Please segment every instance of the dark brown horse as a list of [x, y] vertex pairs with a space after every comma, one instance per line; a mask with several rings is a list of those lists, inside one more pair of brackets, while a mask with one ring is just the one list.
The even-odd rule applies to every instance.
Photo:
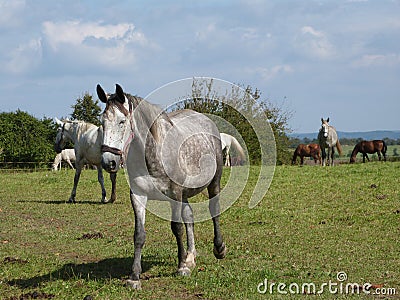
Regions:
[[297, 156], [300, 156], [300, 162], [302, 166], [304, 163], [304, 157], [312, 157], [314, 160], [316, 164], [317, 160], [321, 163], [320, 148], [319, 144], [307, 144], [309, 145], [303, 144], [299, 144], [294, 153], [292, 161], [292, 165], [296, 163]]
[[369, 162], [369, 159], [367, 153], [372, 154], [377, 152], [379, 160], [381, 160], [381, 153], [383, 154], [384, 160], [385, 161], [386, 161], [386, 157], [387, 147], [384, 141], [382, 140], [375, 140], [371, 141], [362, 141], [357, 144], [356, 145], [353, 150], [351, 155], [350, 162], [350, 163], [354, 163], [356, 160], [356, 156], [360, 151], [363, 155], [363, 161], [365, 164], [365, 159], [366, 157]]

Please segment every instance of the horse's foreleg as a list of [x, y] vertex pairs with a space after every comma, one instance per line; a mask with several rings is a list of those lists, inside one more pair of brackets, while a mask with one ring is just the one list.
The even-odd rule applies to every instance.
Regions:
[[377, 152], [378, 158], [378, 160], [381, 161], [381, 152], [379, 151]]
[[333, 146], [331, 149], [331, 155], [330, 153], [331, 161], [331, 166], [334, 166], [334, 155], [335, 151]]
[[321, 149], [322, 157], [322, 166], [326, 166], [326, 152], [325, 148], [323, 148]]
[[296, 152], [295, 152], [292, 159], [292, 165], [296, 164], [297, 155]]
[[300, 165], [302, 166], [304, 163], [304, 156], [300, 156]]
[[147, 197], [143, 196], [134, 195], [130, 189], [130, 198], [131, 202], [134, 212], [135, 220], [134, 243], [134, 261], [132, 267], [132, 272], [129, 279], [126, 282], [127, 285], [135, 289], [141, 289], [140, 276], [142, 271], [141, 264], [141, 255], [142, 249], [144, 245], [146, 237], [145, 228], [145, 215], [146, 211]]
[[106, 190], [104, 186], [104, 179], [103, 175], [102, 168], [101, 166], [97, 166], [98, 176], [98, 182], [100, 183], [102, 191], [102, 197], [101, 201], [102, 203], [106, 203], [108, 202], [106, 198]]
[[111, 203], [115, 202], [116, 198], [116, 181], [117, 173], [110, 173], [110, 178], [112, 185], [111, 196], [110, 201]]
[[220, 209], [219, 198], [219, 194], [220, 190], [219, 183], [212, 183], [208, 186], [209, 198], [209, 210], [213, 221], [214, 229], [214, 251], [213, 249], [214, 254], [217, 259], [221, 259], [225, 257], [227, 251], [221, 232], [219, 224]]

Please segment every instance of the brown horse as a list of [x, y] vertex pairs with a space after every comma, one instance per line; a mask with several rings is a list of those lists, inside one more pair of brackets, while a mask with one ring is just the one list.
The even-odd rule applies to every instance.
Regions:
[[366, 157], [369, 162], [369, 159], [367, 153], [372, 154], [377, 152], [378, 154], [379, 162], [381, 159], [381, 153], [383, 154], [384, 160], [385, 162], [386, 160], [386, 156], [387, 148], [386, 143], [382, 140], [374, 140], [372, 141], [362, 141], [357, 144], [356, 145], [353, 150], [351, 155], [350, 162], [350, 163], [354, 163], [356, 160], [356, 156], [360, 151], [363, 155], [363, 161], [365, 164], [365, 159]]
[[295, 151], [293, 157], [292, 162], [293, 166], [296, 162], [297, 156], [300, 156], [300, 164], [303, 165], [304, 163], [304, 157], [311, 157], [314, 159], [315, 163], [317, 163], [317, 159], [321, 164], [320, 148], [319, 144], [307, 144], [309, 145], [303, 144], [299, 144]]

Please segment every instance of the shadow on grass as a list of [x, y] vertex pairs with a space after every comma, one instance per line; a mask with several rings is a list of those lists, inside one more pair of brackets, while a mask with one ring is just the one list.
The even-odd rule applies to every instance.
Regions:
[[75, 205], [83, 204], [96, 205], [103, 205], [112, 204], [114, 205], [123, 204], [122, 202], [118, 203], [119, 202], [109, 203], [102, 203], [99, 199], [99, 201], [92, 200], [94, 201], [86, 200], [79, 201], [78, 199], [75, 203], [70, 203], [66, 200], [18, 200], [15, 202], [26, 203], [32, 203], [49, 204], [53, 204], [60, 205], [58, 204]]
[[[58, 269], [48, 274], [26, 278], [21, 278], [13, 279], [7, 282], [8, 285], [15, 286], [22, 288], [34, 288], [51, 281], [60, 280], [76, 280], [81, 279], [89, 281], [95, 280], [100, 281], [110, 279], [127, 279], [131, 272], [131, 267], [133, 262], [133, 258], [112, 258], [106, 259], [97, 262], [78, 264], [69, 263]], [[163, 264], [164, 262], [158, 260], [154, 257], [147, 257], [147, 259], [142, 260], [142, 271], [143, 273], [151, 269], [151, 266]]]

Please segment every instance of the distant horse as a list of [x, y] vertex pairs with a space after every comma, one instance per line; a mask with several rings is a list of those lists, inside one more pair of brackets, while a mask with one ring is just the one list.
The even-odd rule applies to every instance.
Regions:
[[297, 158], [297, 156], [300, 156], [300, 164], [303, 165], [304, 163], [304, 157], [311, 157], [314, 159], [315, 163], [317, 163], [317, 159], [321, 164], [320, 148], [319, 144], [315, 144], [314, 143], [310, 144], [299, 144], [294, 152], [294, 153], [292, 161], [293, 166], [296, 162]]
[[[103, 113], [103, 123], [104, 131], [102, 165], [108, 172], [117, 172], [121, 161], [124, 160], [124, 164], [129, 175], [132, 204], [135, 216], [134, 251], [134, 261], [130, 278], [126, 283], [133, 288], [140, 288], [141, 260], [141, 253], [145, 240], [145, 220], [146, 206], [149, 199], [156, 200], [168, 201], [171, 207], [171, 228], [177, 242], [178, 250], [178, 275], [190, 275], [191, 270], [195, 265], [194, 219], [193, 212], [187, 199], [207, 188], [209, 199], [208, 207], [213, 220], [214, 230], [214, 254], [216, 258], [221, 259], [225, 257], [227, 251], [222, 237], [219, 224], [220, 206], [219, 202], [220, 182], [223, 169], [222, 150], [219, 131], [214, 123], [204, 115], [190, 110], [180, 110], [167, 114], [159, 108], [140, 98], [125, 94], [121, 86], [117, 84], [115, 94], [107, 95], [99, 84], [97, 88], [97, 95], [102, 102], [106, 103], [106, 107]], [[184, 246], [183, 239], [183, 222], [186, 227], [187, 251]]]
[[53, 170], [57, 171], [60, 167], [61, 170], [61, 165], [62, 161], [63, 161], [67, 162], [69, 166], [73, 169], [74, 169], [74, 167], [71, 162], [76, 162], [75, 151], [74, 149], [63, 149], [60, 154], [59, 152], [56, 156], [53, 163]]
[[245, 154], [243, 149], [240, 144], [235, 137], [225, 133], [220, 133], [222, 150], [225, 154], [225, 166], [231, 166], [230, 155], [230, 150], [233, 145], [236, 150], [237, 150], [241, 158], [241, 163], [245, 158]]
[[[322, 125], [318, 135], [318, 139], [322, 154], [322, 165], [325, 166], [326, 164], [326, 157], [329, 165], [330, 163], [330, 157], [332, 161], [331, 164], [332, 167], [334, 164], [334, 147], [336, 147], [340, 155], [342, 155], [342, 149], [338, 137], [336, 130], [333, 126], [329, 125], [329, 118], [325, 120], [321, 118]], [[325, 148], [328, 148], [328, 159], [326, 152]]]
[[356, 160], [356, 156], [360, 151], [363, 155], [363, 163], [365, 163], [365, 159], [366, 157], [369, 162], [369, 159], [367, 153], [372, 154], [377, 152], [379, 160], [380, 162], [381, 158], [381, 153], [383, 154], [384, 160], [385, 161], [386, 161], [386, 157], [387, 147], [386, 143], [382, 140], [374, 140], [372, 141], [362, 141], [356, 144], [351, 154], [350, 163], [354, 163]]
[[102, 197], [101, 201], [104, 203], [116, 201], [116, 172], [110, 173], [110, 177], [112, 184], [112, 188], [111, 197], [109, 201], [106, 198], [106, 191], [104, 185], [104, 180], [102, 171], [101, 160], [102, 157], [101, 148], [103, 137], [103, 132], [101, 127], [98, 127], [92, 124], [81, 121], [71, 121], [67, 120], [61, 121], [56, 118], [56, 122], [60, 127], [57, 134], [54, 148], [57, 153], [61, 153], [67, 141], [71, 141], [73, 143], [76, 157], [76, 170], [74, 180], [74, 185], [68, 202], [75, 203], [76, 191], [82, 169], [86, 163], [97, 167], [98, 175], [98, 180], [101, 186], [102, 192]]

